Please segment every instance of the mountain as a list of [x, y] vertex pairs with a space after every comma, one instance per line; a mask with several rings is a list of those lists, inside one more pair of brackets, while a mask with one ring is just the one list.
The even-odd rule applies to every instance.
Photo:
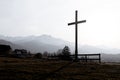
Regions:
[[107, 48], [97, 46], [93, 46], [85, 45], [78, 45], [80, 46], [79, 51], [79, 52], [84, 53], [101, 53], [112, 54], [116, 54], [120, 53], [120, 49], [114, 48], [109, 48], [105, 47]]
[[[12, 37], [4, 36], [0, 35], [0, 39], [5, 40], [10, 42], [8, 43], [12, 43], [11, 44], [13, 48], [13, 49], [18, 48], [23, 48], [28, 50], [34, 53], [35, 51], [35, 53], [38, 52], [42, 52], [46, 51], [51, 52], [55, 52], [59, 49], [62, 49], [65, 45], [69, 46], [72, 53], [74, 53], [74, 43], [70, 42], [57, 38], [53, 37], [49, 35], [34, 36], [20, 37]], [[98, 47], [94, 46], [84, 45], [79, 45], [79, 53], [120, 53], [120, 49], [104, 48], [103, 46], [103, 48], [96, 46]], [[14, 45], [16, 46], [13, 46]]]
[[22, 49], [23, 47], [19, 45], [15, 44], [12, 43], [12, 42], [0, 39], [0, 44], [5, 45], [10, 45], [13, 50], [17, 48]]
[[66, 45], [70, 46], [71, 48], [72, 46], [74, 44], [67, 41], [65, 41], [61, 39], [55, 38], [51, 36], [47, 35], [42, 35], [40, 36], [34, 36], [20, 37], [12, 37], [4, 36], [0, 36], [0, 39], [4, 39], [5, 40], [10, 41], [10, 42], [23, 47], [24, 48], [32, 52], [36, 52], [34, 53], [38, 52], [42, 52], [46, 51], [51, 52], [55, 52], [59, 49], [61, 49]]

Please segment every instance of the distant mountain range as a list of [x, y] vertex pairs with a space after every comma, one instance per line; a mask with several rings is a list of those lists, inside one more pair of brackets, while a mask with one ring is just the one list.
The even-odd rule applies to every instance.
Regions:
[[[72, 53], [74, 53], [74, 43], [67, 41], [57, 38], [55, 38], [49, 35], [34, 36], [20, 37], [12, 37], [4, 36], [0, 35], [0, 44], [6, 44], [11, 46], [13, 50], [16, 49], [23, 49], [23, 48], [28, 50], [29, 51], [33, 52], [31, 53], [42, 52], [46, 51], [51, 52], [55, 52], [59, 49], [61, 49], [66, 45], [70, 47]], [[120, 53], [120, 49], [115, 49], [103, 48], [97, 47], [86, 45], [79, 45], [79, 53]]]
[[10, 45], [13, 50], [16, 49], [22, 49], [23, 47], [19, 45], [12, 43], [12, 42], [1, 39], [0, 40], [0, 44], [6, 45]]
[[36, 52], [34, 53], [38, 52], [42, 52], [46, 51], [51, 52], [55, 52], [59, 49], [61, 49], [66, 45], [70, 46], [72, 48], [73, 43], [71, 43], [67, 41], [65, 41], [61, 39], [55, 38], [51, 36], [47, 35], [43, 35], [39, 36], [35, 36], [21, 37], [14, 37], [0, 36], [0, 44], [6, 44], [11, 46], [13, 50], [17, 48], [22, 49], [23, 48], [28, 50], [32, 52]]

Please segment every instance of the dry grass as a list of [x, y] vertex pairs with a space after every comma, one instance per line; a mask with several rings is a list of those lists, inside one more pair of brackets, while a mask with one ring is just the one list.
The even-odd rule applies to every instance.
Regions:
[[120, 80], [120, 65], [114, 65], [102, 64], [90, 63], [86, 64], [77, 62], [71, 63], [73, 62], [63, 61], [46, 61], [31, 59], [24, 59], [8, 58], [4, 58], [0, 57], [0, 80], [10, 80], [8, 79], [15, 80]]

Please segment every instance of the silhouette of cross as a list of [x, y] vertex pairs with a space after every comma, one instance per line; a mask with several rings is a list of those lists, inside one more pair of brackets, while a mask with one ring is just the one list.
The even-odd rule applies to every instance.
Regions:
[[75, 14], [75, 22], [68, 23], [68, 27], [70, 25], [75, 25], [75, 61], [78, 61], [78, 29], [77, 31], [78, 28], [77, 27], [79, 23], [83, 23], [87, 21], [86, 20], [78, 21], [77, 18], [78, 14], [77, 16], [78, 11], [76, 9]]

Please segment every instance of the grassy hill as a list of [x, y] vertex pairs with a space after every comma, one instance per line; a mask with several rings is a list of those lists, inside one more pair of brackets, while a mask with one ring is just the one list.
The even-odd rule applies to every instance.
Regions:
[[93, 63], [83, 63], [77, 62], [59, 61], [50, 61], [46, 60], [32, 59], [26, 59], [8, 58], [0, 57], [0, 80], [33, 80], [120, 80], [120, 65], [118, 64], [109, 64], [101, 63], [103, 64]]

